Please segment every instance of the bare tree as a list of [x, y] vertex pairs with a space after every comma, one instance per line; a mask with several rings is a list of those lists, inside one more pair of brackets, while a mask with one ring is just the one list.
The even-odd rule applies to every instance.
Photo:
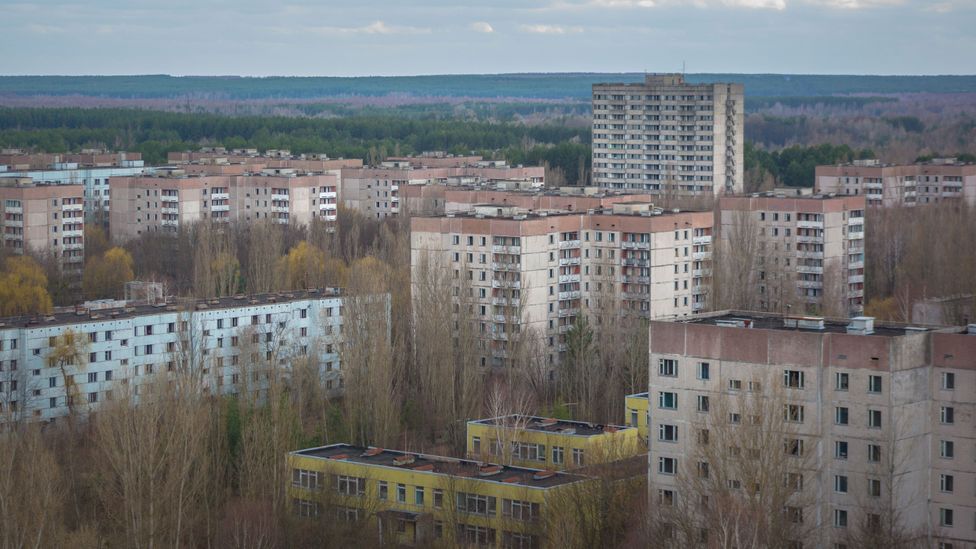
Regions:
[[763, 268], [759, 265], [760, 247], [758, 222], [747, 212], [741, 211], [723, 212], [732, 216], [731, 223], [721, 228], [713, 253], [713, 274], [710, 295], [713, 309], [718, 310], [732, 309], [745, 310], [757, 310], [759, 306], [757, 294], [760, 283], [759, 269]]

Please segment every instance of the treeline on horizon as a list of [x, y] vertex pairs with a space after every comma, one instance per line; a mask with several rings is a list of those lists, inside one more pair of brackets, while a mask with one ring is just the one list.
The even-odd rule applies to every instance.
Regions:
[[[591, 84], [603, 82], [640, 82], [644, 73], [523, 73], [515, 74], [332, 77], [264, 77], [137, 75], [125, 76], [0, 76], [0, 95], [78, 95], [121, 98], [212, 97], [234, 99], [297, 98], [358, 96], [382, 96], [392, 94], [447, 97], [514, 97], [558, 99], [591, 97]], [[689, 82], [735, 82], [744, 84], [748, 95], [765, 97], [788, 96], [828, 96], [841, 94], [968, 93], [976, 92], [976, 75], [913, 76], [738, 74], [701, 73], [685, 75]]]

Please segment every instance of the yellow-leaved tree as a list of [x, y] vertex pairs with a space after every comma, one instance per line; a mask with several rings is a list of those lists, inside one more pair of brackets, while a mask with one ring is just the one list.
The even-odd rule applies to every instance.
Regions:
[[129, 252], [120, 247], [114, 247], [107, 250], [103, 255], [90, 258], [86, 264], [83, 276], [83, 287], [85, 295], [88, 299], [111, 298], [119, 298], [123, 296], [125, 283], [134, 279], [133, 260]]
[[289, 250], [288, 254], [281, 258], [278, 265], [279, 277], [286, 289], [302, 289], [322, 286], [325, 281], [326, 258], [324, 252], [315, 246], [309, 245], [307, 241], [302, 241]]
[[4, 269], [0, 281], [0, 314], [7, 316], [26, 314], [47, 314], [52, 308], [52, 301], [47, 289], [48, 281], [41, 266], [33, 259], [27, 256], [16, 256], [8, 258], [4, 261]]

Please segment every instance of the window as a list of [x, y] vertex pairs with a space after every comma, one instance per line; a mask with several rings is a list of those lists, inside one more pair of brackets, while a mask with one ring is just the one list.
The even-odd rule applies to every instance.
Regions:
[[659, 440], [665, 442], [677, 442], [678, 438], [678, 430], [677, 426], [663, 424], [659, 426]]
[[415, 487], [415, 505], [420, 506], [424, 506], [425, 491], [424, 487]]
[[389, 497], [388, 490], [388, 483], [385, 481], [378, 481], [378, 496], [379, 500], [383, 501], [387, 501]]
[[729, 390], [734, 391], [736, 391], [741, 390], [742, 384], [741, 380], [735, 379], [730, 379], [729, 382]]
[[940, 412], [940, 419], [941, 423], [949, 425], [954, 424], [954, 408], [947, 406], [942, 406]]
[[954, 390], [955, 386], [955, 373], [949, 372], [945, 372], [941, 374], [942, 384], [942, 390]]
[[881, 461], [881, 449], [880, 445], [872, 444], [868, 444], [868, 461], [870, 462], [877, 463]]
[[733, 412], [729, 414], [729, 423], [732, 424], [737, 424], [741, 423], [741, 414]]
[[784, 386], [788, 388], [800, 389], [804, 389], [805, 376], [803, 372], [794, 370], [784, 370]]
[[659, 359], [659, 376], [664, 377], [677, 377], [677, 361], [673, 359]]
[[299, 469], [293, 469], [293, 475], [292, 484], [297, 487], [313, 490], [320, 490], [322, 487], [322, 481], [321, 473], [314, 471]]
[[472, 437], [472, 453], [477, 454], [481, 454], [481, 441], [480, 437]]
[[552, 448], [552, 464], [560, 464], [564, 463], [564, 447], [554, 446]]
[[671, 506], [674, 504], [674, 490], [660, 489], [658, 491], [658, 505]]
[[868, 495], [872, 497], [881, 497], [881, 483], [880, 479], [869, 478], [867, 486], [868, 486]]
[[88, 383], [94, 383], [98, 381], [98, 373], [96, 372], [89, 372], [87, 376], [87, 379]]
[[676, 409], [677, 405], [677, 394], [672, 392], [659, 392], [659, 407], [663, 409]]
[[954, 488], [954, 479], [953, 475], [945, 474], [940, 474], [940, 490], [943, 492], [953, 492]]
[[459, 492], [457, 494], [457, 510], [460, 512], [485, 516], [494, 516], [496, 513], [496, 498], [492, 496], [488, 496]]
[[406, 503], [406, 486], [403, 484], [397, 484], [397, 503]]
[[658, 470], [660, 474], [671, 475], [675, 475], [677, 467], [677, 461], [675, 458], [667, 457], [659, 457]]
[[709, 396], [699, 395], [697, 398], [697, 412], [709, 412]]
[[762, 388], [762, 383], [757, 381], [749, 381], [748, 386], [748, 391], [751, 392], [761, 392]]
[[433, 504], [434, 508], [439, 509], [443, 508], [443, 490], [439, 489], [434, 489], [433, 494], [434, 499]]
[[881, 411], [879, 410], [872, 410], [868, 409], [868, 423], [870, 428], [881, 428], [882, 424]]
[[835, 390], [840, 391], [848, 391], [849, 385], [849, 374], [845, 373], [837, 373], [835, 376]]
[[802, 423], [804, 419], [804, 405], [787, 404], [784, 409], [785, 419], [786, 421], [794, 423]]
[[793, 523], [803, 523], [803, 515], [802, 508], [798, 507], [789, 506], [785, 508], [785, 511], [789, 521]]
[[572, 454], [573, 462], [574, 466], [581, 466], [585, 465], [585, 459], [584, 450], [577, 448], [572, 448]]
[[940, 508], [940, 525], [944, 527], [953, 527], [954, 523], [953, 509], [944, 508]]
[[877, 375], [870, 375], [868, 381], [868, 392], [871, 393], [880, 394], [882, 391], [882, 380], [881, 376]]
[[835, 407], [835, 424], [840, 425], [849, 425], [849, 409], [846, 407]]
[[848, 523], [848, 514], [846, 510], [838, 509], [834, 509], [834, 527], [841, 528], [846, 528]]
[[545, 446], [537, 444], [529, 443], [512, 442], [512, 454], [515, 458], [526, 461], [545, 461]]
[[361, 496], [365, 494], [366, 483], [366, 479], [364, 478], [340, 475], [334, 475], [333, 477], [336, 484], [337, 494], [348, 496]]
[[709, 478], [710, 474], [709, 465], [707, 462], [697, 462], [697, 469], [699, 477], [705, 479]]
[[699, 362], [697, 369], [697, 379], [704, 380], [710, 380], [710, 364], [707, 362]]
[[319, 506], [317, 502], [310, 501], [297, 498], [292, 499], [293, 507], [293, 513], [298, 516], [305, 517], [314, 517], [319, 515]]
[[495, 529], [479, 526], [457, 523], [457, 541], [461, 544], [467, 546], [494, 546], [496, 543]]
[[954, 441], [948, 440], [940, 440], [940, 457], [946, 459], [954, 459]]
[[834, 459], [847, 459], [847, 440], [834, 440]]
[[795, 457], [802, 457], [804, 449], [803, 439], [784, 439], [784, 447], [786, 454]]
[[540, 504], [526, 501], [506, 499], [503, 500], [502, 512], [503, 516], [512, 518], [516, 520], [525, 521], [533, 521], [538, 519], [540, 514]]
[[845, 475], [834, 475], [834, 491], [840, 493], [848, 493], [848, 477]]

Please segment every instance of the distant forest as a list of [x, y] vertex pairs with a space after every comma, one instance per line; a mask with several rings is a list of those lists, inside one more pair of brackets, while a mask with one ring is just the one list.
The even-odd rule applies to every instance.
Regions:
[[[526, 73], [522, 74], [403, 76], [389, 77], [265, 77], [141, 75], [133, 76], [0, 76], [0, 95], [30, 96], [37, 95], [75, 95], [115, 98], [215, 98], [240, 100], [402, 95], [417, 96], [488, 98], [589, 99], [592, 84], [600, 82], [637, 82], [643, 79], [643, 73]], [[773, 74], [687, 74], [688, 82], [743, 82], [747, 95], [757, 97], [802, 97], [859, 94], [948, 93], [976, 93], [976, 76], [777, 75]]]

